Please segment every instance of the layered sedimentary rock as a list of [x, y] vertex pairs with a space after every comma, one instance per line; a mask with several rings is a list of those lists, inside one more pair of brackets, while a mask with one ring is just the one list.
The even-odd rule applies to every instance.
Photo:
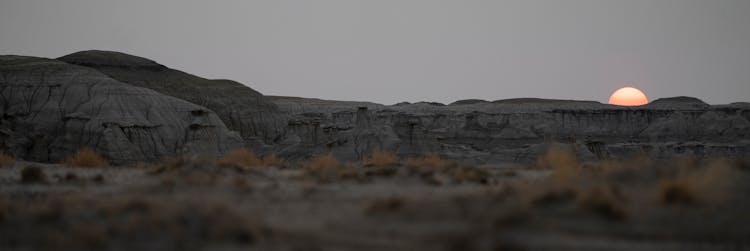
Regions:
[[[433, 103], [402, 104], [374, 107], [353, 106], [347, 107], [336, 101], [327, 106], [316, 100], [316, 106], [329, 108], [317, 113], [289, 111], [295, 115], [289, 127], [296, 142], [290, 142], [283, 150], [297, 154], [308, 154], [330, 151], [345, 159], [361, 158], [363, 151], [379, 148], [389, 149], [407, 157], [433, 152], [461, 161], [485, 164], [523, 163], [532, 161], [554, 144], [565, 144], [573, 148], [582, 159], [593, 159], [627, 157], [636, 154], [649, 154], [659, 157], [672, 157], [682, 155], [739, 157], [750, 153], [750, 125], [747, 106], [736, 104], [724, 106], [710, 106], [695, 98], [678, 97], [654, 101], [647, 106], [628, 108], [602, 104], [597, 102], [531, 99], [502, 100], [491, 102], [476, 100], [461, 101], [447, 106]], [[300, 106], [308, 101], [299, 99]], [[283, 107], [297, 107], [288, 104]]]
[[288, 117], [279, 111], [275, 104], [271, 103], [260, 93], [242, 84], [229, 80], [209, 80], [166, 67], [148, 59], [116, 52], [104, 51], [82, 51], [58, 58], [62, 61], [95, 69], [116, 80], [125, 83], [154, 90], [160, 93], [182, 99], [192, 103], [206, 107], [216, 113], [230, 130], [239, 131], [247, 146], [257, 151], [264, 151], [266, 144], [273, 144], [281, 140], [286, 129]]
[[[198, 153], [221, 154], [231, 149], [242, 146], [242, 140], [238, 134], [229, 130], [214, 112], [204, 107], [148, 89], [136, 87], [116, 80], [94, 69], [50, 59], [16, 56], [0, 56], [0, 102], [2, 109], [2, 119], [0, 123], [0, 147], [21, 159], [46, 162], [58, 161], [82, 147], [92, 147], [115, 163], [131, 161], [152, 160], [184, 153]], [[144, 67], [153, 67], [149, 64], [139, 64]]]

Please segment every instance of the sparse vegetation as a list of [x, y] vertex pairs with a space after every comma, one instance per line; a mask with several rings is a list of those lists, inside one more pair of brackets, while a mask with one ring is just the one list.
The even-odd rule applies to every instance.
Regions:
[[224, 167], [232, 167], [247, 171], [261, 167], [283, 167], [286, 165], [286, 161], [280, 158], [275, 155], [271, 155], [263, 157], [259, 157], [251, 151], [245, 148], [242, 148], [234, 150], [220, 158], [218, 162], [219, 166]]
[[241, 149], [236, 149], [223, 156], [218, 162], [219, 166], [226, 167], [233, 167], [238, 168], [244, 170], [249, 170], [263, 165], [262, 159], [256, 156], [253, 152], [249, 150], [244, 148], [239, 148]]
[[371, 154], [364, 162], [365, 166], [382, 166], [393, 165], [398, 163], [398, 156], [393, 152], [382, 149], [375, 149]]
[[85, 167], [89, 168], [100, 167], [109, 167], [109, 162], [103, 157], [91, 148], [86, 147], [77, 150], [73, 156], [69, 156], [64, 159], [63, 162], [64, 165], [72, 167]]
[[15, 163], [15, 158], [9, 154], [8, 154], [4, 152], [0, 151], [0, 167], [9, 167], [14, 165]]
[[327, 153], [329, 154], [315, 156], [302, 166], [305, 168], [314, 171], [321, 170], [341, 167], [341, 164], [332, 153]]

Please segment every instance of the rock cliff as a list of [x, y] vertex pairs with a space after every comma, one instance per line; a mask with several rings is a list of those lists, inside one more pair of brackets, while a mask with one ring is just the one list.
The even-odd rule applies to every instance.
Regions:
[[[348, 108], [342, 103], [333, 101], [326, 105], [315, 99], [316, 107], [329, 107], [317, 113], [288, 110], [295, 117], [290, 124], [290, 134], [296, 139], [281, 151], [302, 154], [311, 154], [330, 151], [345, 159], [358, 159], [369, 150], [377, 148], [391, 149], [403, 157], [408, 157], [434, 152], [469, 163], [488, 164], [526, 163], [532, 161], [554, 144], [570, 145], [582, 159], [622, 158], [636, 154], [650, 154], [658, 157], [691, 156], [708, 156], [739, 157], [750, 153], [750, 124], [747, 117], [749, 110], [740, 104], [724, 106], [710, 106], [695, 98], [678, 97], [658, 100], [641, 107], [617, 107], [596, 102], [534, 99], [501, 100], [492, 102], [473, 100], [456, 102], [450, 105], [440, 105], [429, 103], [403, 103], [391, 106], [361, 106], [353, 102]], [[311, 102], [298, 98], [299, 106]], [[286, 103], [284, 107], [297, 107]]]

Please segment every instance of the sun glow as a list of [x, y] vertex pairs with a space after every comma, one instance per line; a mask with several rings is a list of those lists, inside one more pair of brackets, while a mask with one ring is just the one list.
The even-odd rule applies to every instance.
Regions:
[[620, 89], [619, 89], [612, 94], [609, 100], [609, 104], [623, 106], [638, 106], [648, 104], [648, 100], [645, 94], [641, 91], [635, 88], [631, 87], [625, 87]]

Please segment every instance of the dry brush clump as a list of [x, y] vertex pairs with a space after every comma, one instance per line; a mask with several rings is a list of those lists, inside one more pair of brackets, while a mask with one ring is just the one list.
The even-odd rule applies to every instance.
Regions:
[[109, 167], [110, 165], [108, 161], [94, 150], [94, 149], [86, 147], [77, 150], [74, 155], [66, 157], [62, 162], [62, 164], [72, 167], [85, 167], [89, 168], [100, 167]]
[[445, 177], [452, 182], [457, 183], [472, 182], [486, 184], [488, 182], [490, 175], [486, 170], [474, 166], [462, 165], [450, 160], [445, 159], [438, 154], [432, 153], [419, 158], [414, 158], [406, 160], [404, 165], [410, 174], [422, 177], [427, 183], [438, 185], [444, 183], [440, 181], [440, 177]]
[[271, 155], [263, 157], [259, 157], [253, 152], [245, 148], [239, 148], [241, 149], [236, 149], [221, 157], [218, 161], [219, 166], [224, 167], [233, 167], [243, 171], [254, 170], [263, 167], [283, 167], [286, 165], [286, 161], [280, 158], [275, 155]]
[[666, 177], [660, 180], [658, 188], [658, 197], [661, 202], [665, 204], [704, 205], [708, 204], [715, 205], [721, 204], [731, 197], [735, 178], [735, 170], [731, 162], [724, 160], [710, 160], [712, 161], [694, 162], [684, 162], [678, 167], [680, 172], [672, 177]]
[[14, 165], [16, 161], [14, 157], [11, 155], [7, 153], [0, 151], [0, 167], [9, 167]]
[[364, 166], [385, 166], [398, 164], [399, 160], [395, 152], [389, 151], [382, 149], [375, 149], [371, 154], [371, 155], [364, 160]]

